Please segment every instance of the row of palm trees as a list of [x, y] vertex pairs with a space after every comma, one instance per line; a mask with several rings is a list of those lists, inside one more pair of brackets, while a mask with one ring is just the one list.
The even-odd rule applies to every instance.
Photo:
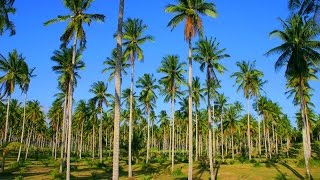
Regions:
[[[314, 79], [318, 68], [319, 56], [319, 43], [316, 38], [319, 33], [317, 17], [318, 13], [318, 3], [314, 0], [303, 1], [295, 0], [288, 2], [291, 14], [288, 20], [281, 20], [283, 28], [273, 32], [269, 35], [278, 37], [282, 40], [283, 44], [271, 50], [266, 54], [281, 53], [275, 67], [286, 66], [286, 73], [288, 93], [294, 96], [294, 102], [301, 105], [302, 131], [307, 175], [310, 177], [309, 162], [311, 155], [311, 148], [309, 115], [312, 108], [309, 80]], [[220, 119], [220, 131], [224, 132], [222, 115], [216, 116], [214, 112], [220, 110], [215, 108], [215, 101], [217, 101], [216, 90], [219, 85], [216, 72], [222, 73], [224, 68], [218, 61], [224, 58], [229, 57], [214, 39], [208, 38], [203, 38], [203, 31], [202, 16], [216, 17], [217, 13], [215, 5], [204, 0], [180, 0], [175, 4], [169, 4], [164, 11], [175, 15], [167, 25], [173, 29], [180, 23], [185, 21], [184, 37], [188, 44], [188, 101], [183, 101], [187, 106], [188, 125], [186, 129], [188, 130], [188, 149], [189, 160], [188, 178], [192, 180], [193, 142], [193, 107], [199, 108], [200, 96], [200, 88], [193, 90], [192, 66], [193, 59], [201, 63], [202, 70], [206, 69], [207, 115], [209, 135], [208, 140], [208, 152], [211, 176], [213, 177], [213, 157], [212, 142], [214, 135], [213, 122], [216, 118]], [[67, 179], [70, 179], [70, 156], [72, 141], [73, 93], [76, 83], [77, 73], [84, 65], [79, 56], [84, 51], [86, 42], [86, 34], [82, 24], [90, 25], [92, 21], [104, 22], [104, 15], [98, 14], [87, 14], [86, 12], [93, 1], [87, 0], [69, 0], [64, 2], [65, 7], [69, 9], [71, 14], [63, 16], [59, 16], [55, 19], [47, 21], [45, 25], [68, 20], [68, 25], [60, 39], [62, 51], [71, 51], [71, 58], [62, 59], [61, 65], [70, 67], [57, 72], [59, 76], [59, 87], [62, 91], [63, 113], [62, 118], [61, 153], [61, 160], [66, 156], [67, 168]], [[110, 65], [105, 71], [110, 71], [115, 80], [115, 87], [114, 104], [113, 173], [113, 179], [119, 179], [119, 160], [121, 105], [121, 75], [126, 73], [125, 67], [129, 66], [127, 61], [132, 67], [129, 106], [129, 155], [131, 157], [132, 148], [134, 107], [134, 59], [143, 60], [143, 52], [140, 45], [148, 41], [152, 41], [154, 37], [144, 34], [147, 26], [143, 24], [142, 20], [130, 18], [123, 23], [124, 9], [124, 0], [120, 0], [119, 9], [117, 38], [117, 48], [113, 53], [114, 58], [109, 58], [105, 64]], [[247, 142], [248, 156], [251, 160], [252, 153], [250, 119], [250, 100], [260, 99], [260, 92], [265, 81], [262, 80], [263, 73], [255, 69], [254, 63], [244, 62], [237, 62], [240, 71], [233, 74], [238, 85], [238, 90], [243, 92], [247, 102]], [[175, 114], [174, 103], [180, 92], [180, 85], [185, 84], [184, 77], [179, 78], [175, 73], [173, 77], [160, 69], [158, 71], [167, 75], [159, 81], [165, 83], [171, 87], [162, 88], [161, 92], [167, 95], [166, 101], [171, 101], [171, 116], [172, 126], [170, 135], [172, 136], [171, 149], [172, 169], [174, 164], [175, 131], [174, 124]], [[153, 90], [157, 88], [156, 81], [152, 75], [147, 74], [138, 80], [138, 88], [144, 87], [138, 99], [143, 102], [147, 117], [147, 130], [150, 124], [150, 118], [156, 95]], [[1, 29], [3, 31], [7, 29], [14, 33], [13, 23], [9, 21], [8, 14], [13, 13], [13, 1], [3, 0], [1, 4], [1, 15], [6, 17]], [[97, 108], [100, 112], [99, 143], [99, 151], [100, 161], [102, 161], [102, 143], [103, 105], [106, 101], [101, 99], [96, 101]], [[92, 92], [99, 94], [99, 98], [111, 96], [100, 92], [108, 87], [102, 82], [97, 82], [92, 88]], [[150, 134], [148, 130], [147, 151], [147, 163], [149, 158]], [[199, 40], [196, 44], [196, 48], [192, 48], [192, 40], [196, 37], [199, 33]], [[131, 159], [129, 156], [129, 178], [132, 176]], [[9, 99], [7, 105], [10, 105], [10, 95], [6, 89], [5, 93]], [[72, 47], [68, 50], [67, 45], [73, 40]], [[177, 62], [175, 68], [179, 68], [183, 63]], [[163, 59], [177, 59], [174, 55]], [[198, 123], [196, 119], [196, 136], [198, 132]], [[61, 161], [61, 172], [64, 161]], [[186, 70], [180, 68], [181, 73]], [[112, 59], [116, 60], [114, 62], [108, 61]], [[199, 118], [197, 112], [195, 118]], [[5, 130], [5, 142], [7, 130]], [[222, 147], [224, 141], [222, 136]], [[268, 134], [268, 129], [264, 134]], [[8, 84], [1, 81], [4, 85]], [[70, 61], [71, 63], [64, 63]]]

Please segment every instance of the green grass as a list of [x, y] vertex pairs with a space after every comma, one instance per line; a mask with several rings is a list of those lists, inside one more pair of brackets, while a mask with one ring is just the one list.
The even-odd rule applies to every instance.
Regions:
[[[304, 167], [301, 167], [298, 160], [292, 159], [287, 159], [280, 162], [262, 161], [256, 159], [255, 161], [243, 163], [242, 161], [237, 160], [219, 165], [215, 165], [214, 170], [217, 175], [218, 179], [298, 179], [304, 176]], [[36, 160], [36, 158], [32, 158], [25, 162], [19, 164], [15, 162], [15, 157], [8, 157], [7, 159], [6, 174], [0, 174], [1, 179], [30, 179], [34, 180], [39, 179], [64, 179], [65, 174], [59, 175], [59, 161], [50, 158]], [[142, 163], [133, 165], [133, 176], [137, 179], [166, 179], [187, 179], [188, 169], [188, 163], [176, 162], [174, 171], [171, 174], [171, 162], [163, 159], [159, 160], [156, 159], [149, 164]], [[72, 161], [71, 166], [71, 179], [110, 179], [112, 172], [112, 164], [111, 157], [104, 159], [104, 163], [100, 164], [97, 160], [93, 160], [90, 158], [77, 159]], [[201, 162], [194, 162], [193, 173], [193, 179], [209, 179], [209, 168]], [[310, 168], [314, 179], [320, 179], [320, 164], [319, 160], [314, 160], [314, 165]], [[120, 163], [120, 179], [127, 179], [127, 170], [126, 159], [123, 159]]]

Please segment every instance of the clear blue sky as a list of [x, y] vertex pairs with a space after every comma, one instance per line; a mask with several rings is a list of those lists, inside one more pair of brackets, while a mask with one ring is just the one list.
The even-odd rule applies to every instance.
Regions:
[[[297, 109], [292, 103], [292, 99], [287, 99], [285, 92], [285, 80], [283, 70], [276, 73], [273, 68], [277, 56], [267, 57], [263, 55], [266, 51], [280, 43], [277, 39], [269, 39], [269, 32], [281, 26], [277, 17], [286, 18], [288, 14], [286, 0], [268, 0], [250, 1], [246, 0], [232, 1], [216, 0], [215, 3], [219, 14], [216, 19], [204, 18], [203, 24], [205, 28], [205, 34], [209, 37], [216, 37], [222, 47], [227, 48], [227, 53], [231, 55], [231, 58], [224, 60], [223, 64], [227, 67], [228, 71], [223, 75], [218, 75], [222, 82], [221, 92], [228, 96], [230, 102], [238, 100], [245, 104], [242, 92], [237, 93], [234, 84], [234, 79], [230, 78], [231, 73], [237, 70], [236, 61], [243, 60], [257, 61], [256, 65], [258, 69], [263, 71], [268, 82], [264, 88], [268, 97], [280, 104], [284, 111], [292, 118]], [[59, 38], [66, 27], [66, 23], [59, 23], [46, 27], [42, 26], [44, 22], [57, 16], [70, 13], [64, 7], [62, 1], [45, 0], [40, 2], [36, 0], [17, 0], [15, 4], [17, 11], [15, 15], [11, 17], [16, 26], [17, 33], [14, 37], [1, 36], [0, 52], [5, 55], [11, 50], [16, 49], [25, 56], [29, 65], [36, 68], [37, 77], [32, 80], [29, 93], [29, 99], [38, 99], [46, 111], [54, 99], [54, 94], [58, 92], [57, 88], [57, 76], [51, 69], [53, 64], [50, 59], [54, 50], [58, 49], [60, 44]], [[127, 0], [125, 7], [125, 17], [140, 18], [150, 27], [146, 33], [155, 36], [155, 42], [143, 46], [145, 57], [144, 63], [136, 62], [136, 79], [144, 73], [154, 73], [158, 80], [160, 75], [156, 73], [163, 56], [170, 54], [178, 54], [181, 60], [185, 62], [187, 55], [187, 46], [183, 39], [183, 23], [172, 32], [166, 26], [172, 15], [164, 12], [164, 7], [169, 3], [174, 3], [174, 1], [166, 0]], [[107, 74], [100, 74], [103, 68], [102, 63], [110, 54], [116, 43], [113, 35], [116, 30], [117, 24], [118, 1], [95, 0], [88, 12], [101, 13], [107, 17], [105, 23], [92, 23], [91, 28], [86, 28], [87, 36], [87, 48], [82, 56], [86, 64], [86, 69], [80, 73], [81, 78], [75, 91], [75, 99], [88, 99], [93, 96], [88, 91], [92, 83], [99, 80], [107, 81]], [[320, 100], [319, 90], [320, 86], [319, 82], [310, 83], [315, 90], [313, 101], [317, 106]], [[157, 102], [157, 111], [164, 109], [170, 111], [161, 97]], [[200, 76], [203, 80], [205, 76], [199, 70], [199, 65], [194, 62], [194, 76]], [[122, 89], [129, 87], [130, 79], [128, 75], [124, 80]], [[114, 84], [112, 81], [109, 85], [109, 93], [114, 93]], [[15, 98], [22, 100], [21, 92], [15, 91]], [[319, 114], [319, 106], [315, 110]]]

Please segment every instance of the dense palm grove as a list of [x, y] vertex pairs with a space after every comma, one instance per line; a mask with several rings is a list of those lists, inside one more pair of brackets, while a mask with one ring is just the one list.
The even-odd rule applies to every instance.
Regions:
[[[135, 62], [144, 60], [142, 45], [153, 42], [154, 37], [146, 33], [148, 26], [140, 19], [133, 18], [123, 19], [124, 0], [120, 0], [117, 38], [117, 46], [103, 63], [102, 73], [106, 75], [106, 81], [93, 82], [88, 92], [92, 95], [92, 99], [73, 99], [73, 92], [81, 75], [81, 71], [85, 66], [82, 56], [85, 51], [87, 41], [84, 25], [91, 25], [93, 21], [103, 22], [105, 17], [101, 14], [86, 14], [93, 0], [64, 0], [63, 3], [70, 13], [45, 22], [45, 27], [54, 23], [67, 21], [68, 25], [60, 38], [62, 47], [52, 53], [51, 58], [55, 65], [51, 68], [57, 75], [57, 91], [56, 98], [48, 112], [44, 112], [39, 101], [27, 99], [29, 86], [35, 76], [34, 69], [28, 66], [22, 53], [16, 50], [0, 56], [1, 85], [0, 124], [1, 130], [2, 172], [5, 165], [5, 156], [12, 150], [18, 150], [17, 162], [27, 159], [29, 151], [50, 151], [53, 159], [60, 159], [60, 173], [66, 172], [66, 178], [70, 179], [70, 157], [86, 157], [97, 158], [102, 165], [105, 157], [113, 157], [113, 179], [119, 179], [119, 161], [125, 160], [128, 165], [128, 177], [132, 177], [132, 164], [143, 163], [147, 164], [160, 157], [171, 162], [171, 171], [174, 171], [175, 161], [184, 161], [189, 163], [188, 178], [192, 179], [192, 161], [208, 163], [211, 179], [215, 179], [213, 169], [216, 162], [223, 162], [227, 159], [259, 159], [289, 158], [297, 155], [291, 152], [298, 147], [303, 155], [307, 178], [311, 177], [309, 164], [312, 159], [313, 146], [320, 140], [320, 116], [314, 111], [317, 101], [312, 98], [313, 88], [308, 84], [312, 80], [316, 80], [320, 62], [320, 54], [318, 0], [292, 0], [288, 1], [290, 16], [286, 19], [280, 19], [283, 28], [271, 32], [270, 36], [278, 38], [282, 43], [265, 53], [267, 56], [274, 54], [278, 55], [275, 65], [276, 69], [285, 68], [286, 86], [288, 90], [286, 94], [299, 109], [294, 120], [294, 126], [277, 102], [270, 100], [263, 87], [266, 82], [263, 72], [255, 67], [255, 61], [236, 61], [238, 70], [230, 75], [237, 89], [246, 98], [245, 102], [232, 102], [224, 95], [218, 75], [222, 75], [227, 68], [221, 62], [231, 56], [226, 48], [222, 47], [216, 38], [204, 36], [202, 16], [217, 17], [217, 11], [214, 3], [203, 0], [180, 0], [165, 7], [165, 12], [175, 15], [167, 25], [172, 30], [180, 24], [184, 24], [184, 37], [189, 48], [187, 61], [180, 59], [178, 54], [165, 55], [154, 73], [159, 73], [159, 80], [152, 74], [145, 74], [140, 77], [135, 77]], [[0, 0], [0, 35], [7, 31], [13, 36], [15, 33], [14, 23], [9, 19], [15, 13], [14, 0]], [[192, 72], [192, 63], [199, 63], [202, 76], [193, 78]], [[18, 88], [23, 92], [24, 101], [20, 102], [11, 98]], [[168, 107], [157, 107], [160, 111], [155, 111], [159, 96], [163, 96]], [[131, 87], [121, 87], [125, 75], [131, 76]], [[108, 88], [107, 81], [115, 81], [115, 90]], [[206, 80], [204, 84], [200, 84], [200, 79]]]

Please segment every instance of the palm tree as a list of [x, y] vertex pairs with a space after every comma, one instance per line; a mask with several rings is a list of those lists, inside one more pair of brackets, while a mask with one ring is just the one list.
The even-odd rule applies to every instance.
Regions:
[[212, 153], [212, 127], [213, 127], [211, 115], [210, 92], [210, 88], [211, 84], [216, 83], [218, 80], [215, 70], [222, 74], [224, 72], [225, 68], [225, 67], [221, 65], [218, 61], [225, 58], [230, 57], [228, 54], [224, 54], [225, 49], [219, 49], [219, 43], [216, 42], [216, 39], [212, 40], [212, 37], [211, 39], [205, 38], [196, 43], [196, 45], [194, 59], [200, 63], [200, 69], [202, 72], [206, 69], [207, 94], [207, 107], [208, 115], [209, 137], [209, 151], [210, 171], [211, 179], [213, 179], [214, 178]]
[[64, 102], [64, 107], [62, 123], [62, 134], [61, 139], [62, 139], [60, 148], [61, 148], [60, 154], [61, 162], [59, 172], [62, 173], [64, 161], [64, 155], [63, 150], [65, 146], [66, 139], [65, 132], [67, 132], [66, 127], [67, 108], [68, 106], [68, 95], [67, 95], [69, 83], [72, 75], [74, 78], [74, 84], [75, 88], [77, 85], [77, 81], [80, 77], [78, 71], [84, 69], [85, 65], [81, 58], [82, 58], [81, 52], [77, 52], [76, 55], [75, 65], [74, 66], [72, 62], [73, 54], [73, 49], [71, 48], [63, 48], [60, 50], [55, 50], [51, 59], [55, 64], [52, 68], [52, 69], [55, 73], [59, 75], [58, 78], [58, 87], [61, 89], [62, 93], [59, 99]]
[[200, 79], [199, 77], [193, 77], [192, 89], [193, 95], [193, 101], [195, 108], [195, 112], [196, 130], [196, 156], [195, 160], [198, 161], [198, 138], [199, 140], [198, 131], [198, 109], [200, 105], [200, 100], [204, 100], [204, 96], [203, 93], [205, 89], [201, 88]]
[[203, 33], [203, 27], [202, 20], [200, 15], [206, 15], [210, 17], [215, 18], [217, 14], [215, 6], [213, 3], [208, 3], [204, 0], [178, 0], [177, 5], [171, 4], [166, 6], [165, 12], [169, 13], [173, 13], [176, 15], [168, 22], [168, 27], [172, 27], [172, 30], [180, 23], [184, 20], [186, 21], [184, 31], [184, 39], [188, 42], [189, 48], [188, 59], [188, 63], [189, 75], [188, 79], [189, 101], [189, 143], [189, 162], [188, 175], [188, 179], [192, 179], [192, 166], [193, 150], [192, 141], [193, 137], [192, 132], [192, 90], [192, 40], [198, 32], [201, 37]]
[[[161, 112], [160, 110], [159, 119], [160, 128], [162, 128], [163, 132], [163, 149], [164, 151], [167, 150], [167, 129], [169, 128], [170, 124], [169, 119], [167, 115], [166, 111], [162, 110]], [[170, 147], [169, 148], [170, 150]]]
[[309, 179], [310, 175], [309, 164], [309, 159], [311, 155], [310, 135], [306, 107], [306, 101], [304, 97], [306, 83], [308, 83], [309, 74], [311, 69], [319, 62], [320, 56], [319, 52], [320, 47], [320, 43], [317, 39], [317, 37], [320, 33], [320, 29], [318, 25], [312, 20], [308, 20], [298, 15], [293, 15], [292, 18], [285, 21], [281, 20], [283, 30], [276, 30], [271, 32], [269, 36], [274, 36], [280, 39], [284, 43], [272, 49], [267, 52], [266, 55], [270, 55], [276, 53], [280, 55], [275, 64], [275, 68], [278, 69], [286, 65], [285, 77], [289, 80], [293, 78], [297, 79], [296, 87], [298, 88], [298, 92], [300, 100], [301, 113], [303, 124], [303, 140], [304, 154], [306, 169], [306, 173]]
[[232, 153], [232, 157], [234, 161], [234, 134], [236, 131], [238, 127], [238, 121], [240, 117], [240, 114], [242, 110], [242, 104], [241, 106], [240, 102], [236, 101], [234, 104], [230, 105], [229, 106], [226, 110], [225, 120], [223, 125], [226, 129], [230, 130], [231, 136]]
[[159, 81], [162, 86], [164, 87], [162, 91], [162, 94], [166, 96], [165, 97], [164, 101], [167, 102], [171, 101], [171, 108], [172, 130], [172, 143], [171, 141], [172, 148], [171, 146], [172, 152], [171, 157], [172, 165], [171, 170], [173, 173], [174, 163], [174, 150], [175, 144], [174, 140], [175, 140], [174, 134], [175, 130], [174, 121], [174, 116], [175, 108], [174, 110], [175, 99], [176, 97], [181, 98], [182, 93], [180, 90], [180, 84], [185, 83], [184, 76], [185, 71], [184, 66], [187, 64], [179, 62], [179, 57], [175, 55], [169, 55], [165, 57], [164, 57], [158, 70], [158, 72], [162, 73], [165, 75]]
[[[117, 49], [114, 49], [112, 52], [112, 53], [111, 57], [107, 57], [107, 59], [103, 62], [103, 66], [104, 65], [108, 66], [102, 70], [102, 73], [110, 72], [110, 74], [108, 80], [110, 82], [115, 78], [116, 68], [116, 62], [118, 54], [117, 53]], [[123, 56], [121, 64], [121, 73], [125, 75], [127, 75], [127, 71], [126, 70], [130, 65], [125, 62], [127, 61]], [[121, 80], [122, 82], [122, 77]]]
[[[103, 22], [105, 16], [100, 14], [91, 14], [85, 13], [88, 9], [93, 1], [91, 0], [80, 0], [82, 1], [74, 0], [67, 1], [63, 1], [66, 8], [67, 8], [71, 11], [71, 15], [60, 15], [55, 19], [50, 20], [44, 23], [45, 26], [58, 22], [62, 22], [69, 21], [66, 29], [60, 39], [62, 42], [62, 47], [66, 47], [73, 38], [73, 42], [72, 49], [73, 47], [72, 60], [72, 64], [74, 67], [76, 63], [77, 43], [80, 39], [80, 47], [81, 49], [85, 48], [86, 42], [86, 34], [83, 27], [83, 23], [90, 25], [93, 20]], [[70, 161], [71, 141], [72, 119], [72, 102], [74, 86], [74, 78], [72, 72], [70, 79], [68, 87], [68, 104], [69, 112], [68, 110], [69, 115], [68, 122], [68, 135], [67, 162], [67, 166], [66, 179], [69, 180], [70, 178]]]
[[156, 80], [153, 75], [149, 74], [145, 74], [137, 80], [137, 88], [141, 88], [140, 97], [139, 95], [139, 100], [143, 105], [145, 111], [147, 115], [147, 152], [146, 163], [148, 163], [149, 158], [150, 138], [150, 114], [152, 109], [154, 108], [157, 97], [156, 93], [155, 92], [156, 89], [159, 89], [159, 87], [156, 83]]
[[98, 104], [97, 105], [98, 110], [100, 110], [100, 118], [99, 137], [99, 151], [100, 163], [102, 163], [102, 127], [103, 123], [102, 121], [103, 109], [103, 105], [104, 103], [107, 107], [108, 106], [108, 102], [107, 98], [111, 96], [111, 95], [107, 93], [107, 89], [108, 85], [101, 81], [97, 81], [99, 82], [95, 82], [91, 87], [90, 92], [94, 94], [95, 95], [91, 100], [94, 104]]
[[289, 0], [288, 3], [289, 10], [293, 13], [297, 13], [298, 15], [308, 17], [306, 18], [311, 18], [315, 21], [318, 21], [319, 15], [319, 9], [320, 5], [318, 0]]
[[29, 69], [28, 65], [25, 62], [22, 67], [23, 68], [24, 68], [23, 72], [25, 73], [23, 77], [21, 82], [18, 84], [20, 84], [20, 88], [22, 92], [23, 93], [24, 93], [23, 111], [23, 120], [21, 136], [19, 151], [17, 161], [18, 163], [20, 159], [20, 156], [22, 148], [24, 134], [25, 124], [26, 105], [27, 93], [29, 89], [30, 82], [32, 77], [33, 77], [37, 76], [33, 74], [35, 68]]
[[237, 89], [238, 93], [241, 89], [242, 90], [247, 101], [247, 130], [248, 150], [248, 155], [250, 160], [251, 160], [251, 156], [252, 150], [251, 151], [250, 124], [250, 117], [249, 108], [250, 110], [249, 100], [250, 98], [259, 96], [262, 86], [265, 82], [260, 79], [264, 76], [263, 72], [259, 71], [260, 70], [255, 69], [255, 62], [251, 63], [250, 62], [240, 61], [242, 62], [237, 62], [237, 65], [240, 69], [240, 71], [234, 73], [230, 76], [236, 78], [236, 84], [240, 84], [239, 85]]
[[0, 35], [4, 35], [3, 34], [6, 30], [10, 31], [10, 36], [15, 35], [16, 31], [15, 27], [12, 21], [10, 21], [9, 16], [9, 14], [14, 14], [16, 10], [13, 6], [15, 0], [1, 0], [0, 3]]
[[128, 162], [129, 166], [128, 175], [129, 178], [132, 177], [132, 167], [131, 163], [132, 159], [131, 154], [132, 132], [132, 123], [133, 113], [132, 100], [133, 96], [132, 94], [134, 91], [134, 73], [135, 61], [136, 59], [141, 60], [145, 59], [144, 58], [143, 50], [141, 49], [141, 45], [148, 41], [153, 41], [153, 37], [148, 35], [144, 36], [144, 32], [148, 29], [147, 25], [143, 24], [143, 21], [139, 19], [134, 19], [128, 18], [126, 22], [124, 23], [123, 28], [124, 32], [123, 36], [124, 40], [123, 45], [125, 48], [124, 52], [124, 56], [130, 61], [131, 65], [131, 84], [130, 88], [131, 90], [130, 101], [129, 134], [129, 149]]
[[117, 56], [115, 72], [115, 80], [114, 111], [114, 129], [113, 134], [114, 132], [113, 149], [113, 166], [112, 179], [114, 180], [118, 180], [119, 178], [119, 130], [120, 116], [120, 112], [121, 100], [120, 102], [121, 94], [121, 66], [123, 57], [122, 46], [123, 34], [122, 32], [123, 26], [124, 4], [125, 0], [119, 0], [118, 24], [117, 29], [117, 35], [116, 39], [117, 43]]
[[23, 81], [25, 73], [25, 68], [24, 68], [26, 65], [24, 60], [26, 59], [21, 55], [23, 54], [18, 54], [17, 50], [14, 50], [8, 54], [7, 60], [4, 56], [0, 55], [0, 71], [4, 73], [4, 75], [0, 77], [1, 89], [3, 93], [2, 97], [6, 95], [7, 95], [7, 108], [5, 126], [4, 139], [4, 143], [8, 142], [7, 141], [7, 135], [9, 119], [9, 111], [11, 95], [12, 95], [15, 89], [15, 85], [18, 84]]
[[223, 120], [225, 115], [225, 111], [227, 103], [227, 97], [223, 94], [218, 94], [217, 97], [216, 102], [217, 100], [217, 105], [218, 107], [216, 113], [220, 120], [220, 126], [221, 134], [220, 132], [221, 138], [221, 157], [223, 162], [224, 160], [224, 137]]

